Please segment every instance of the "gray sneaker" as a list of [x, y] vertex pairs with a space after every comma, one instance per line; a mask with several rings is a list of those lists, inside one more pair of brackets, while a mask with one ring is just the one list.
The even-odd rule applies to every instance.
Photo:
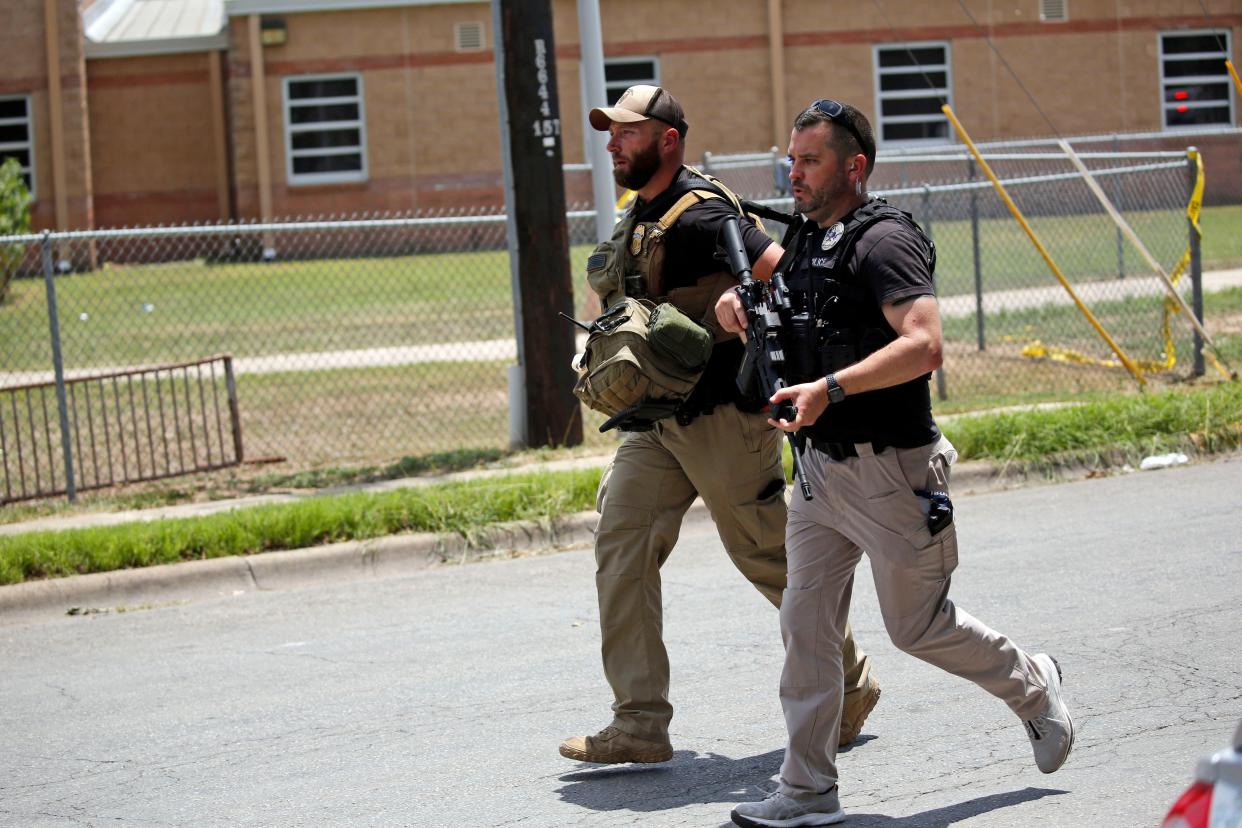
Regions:
[[837, 824], [846, 818], [839, 804], [836, 785], [824, 794], [795, 798], [777, 791], [768, 795], [764, 800], [739, 804], [731, 813], [732, 822], [743, 828], [793, 828], [797, 826], [819, 826]]
[[1033, 749], [1037, 766], [1042, 772], [1050, 774], [1059, 769], [1066, 760], [1072, 748], [1074, 739], [1074, 727], [1061, 693], [1061, 671], [1056, 660], [1045, 654], [1038, 654], [1031, 658], [1045, 679], [1048, 698], [1047, 705], [1042, 714], [1024, 723]]

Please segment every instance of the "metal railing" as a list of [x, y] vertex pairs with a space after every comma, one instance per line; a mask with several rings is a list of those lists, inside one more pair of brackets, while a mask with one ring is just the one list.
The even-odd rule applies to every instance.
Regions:
[[154, 366], [0, 388], [0, 460], [5, 472], [0, 504], [64, 494], [71, 498], [80, 491], [155, 480], [235, 466], [245, 459], [231, 356], [220, 355], [188, 363]]

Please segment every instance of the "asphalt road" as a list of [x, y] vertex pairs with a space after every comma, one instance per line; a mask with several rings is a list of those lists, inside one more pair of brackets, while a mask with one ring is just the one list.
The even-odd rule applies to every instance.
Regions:
[[[690, 526], [665, 569], [666, 635], [673, 665], [675, 759], [666, 765], [603, 768], [568, 762], [555, 752], [559, 738], [605, 725], [610, 697], [600, 671], [592, 555], [586, 550], [285, 592], [251, 593], [0, 629], [0, 825], [141, 825], [721, 826], [734, 802], [762, 795], [779, 765], [784, 735], [776, 688], [782, 660], [776, 613], [729, 567], [708, 523]], [[1242, 716], [1242, 459], [956, 498], [962, 554], [953, 592], [959, 604], [1031, 650], [1048, 650], [1060, 660], [1079, 734], [1067, 767], [1049, 777], [1035, 770], [1023, 729], [1002, 704], [969, 684], [896, 652], [884, 637], [869, 576], [857, 579], [853, 619], [859, 640], [872, 655], [885, 693], [858, 743], [841, 758], [843, 804], [854, 826], [1154, 826], [1188, 780], [1196, 758], [1224, 746]]]

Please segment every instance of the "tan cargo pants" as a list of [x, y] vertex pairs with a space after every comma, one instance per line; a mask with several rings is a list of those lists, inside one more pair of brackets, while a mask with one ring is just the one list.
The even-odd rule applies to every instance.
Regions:
[[804, 455], [804, 470], [814, 489], [828, 494], [807, 504], [796, 497], [791, 506], [788, 529], [789, 582], [781, 612], [781, 626], [787, 652], [779, 691], [790, 738], [780, 777], [780, 791], [792, 796], [823, 792], [838, 782], [835, 760], [842, 705], [840, 663], [855, 569], [864, 549], [869, 557], [881, 613], [892, 642], [897, 648], [974, 683], [1005, 702], [1022, 720], [1040, 715], [1047, 702], [1043, 678], [1028, 655], [1011, 641], [954, 605], [948, 597], [951, 575], [957, 564], [956, 526], [951, 522], [932, 537], [927, 525], [928, 498], [916, 496], [915, 490], [948, 492], [950, 465], [956, 453], [947, 439], [916, 449], [890, 449], [874, 455], [869, 444], [858, 445], [859, 457], [836, 462], [814, 449]]
[[[770, 601], [779, 608], [786, 581], [784, 477], [780, 462], [782, 433], [768, 426], [763, 415], [742, 413], [734, 405], [723, 405], [683, 427], [670, 418], [660, 421], [653, 431], [627, 434], [601, 483], [597, 505], [601, 516], [596, 530], [597, 586], [600, 610], [604, 670], [615, 696], [613, 725], [634, 736], [666, 742], [673, 711], [668, 699], [669, 663], [662, 637], [662, 602], [660, 569], [677, 541], [684, 515], [698, 494], [708, 506], [724, 546], [737, 569]], [[864, 685], [869, 667], [866, 655], [856, 649], [847, 632], [842, 656], [846, 686], [858, 693]]]

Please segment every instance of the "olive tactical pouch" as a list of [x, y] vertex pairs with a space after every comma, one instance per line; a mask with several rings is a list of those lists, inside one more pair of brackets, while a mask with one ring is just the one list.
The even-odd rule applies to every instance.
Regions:
[[[614, 419], [625, 412], [641, 412], [646, 423], [671, 415], [693, 390], [705, 368], [712, 349], [712, 334], [668, 302], [651, 308], [650, 303], [627, 297], [610, 307], [590, 325], [580, 376], [574, 388], [575, 395], [590, 408], [604, 413]], [[628, 426], [623, 418], [604, 426]]]
[[587, 278], [589, 286], [600, 297], [603, 307], [611, 308], [625, 295], [642, 296], [646, 286], [639, 285], [632, 276], [627, 283], [625, 246], [628, 242], [634, 226], [634, 218], [632, 214], [618, 222], [610, 239], [599, 244], [587, 259]]

